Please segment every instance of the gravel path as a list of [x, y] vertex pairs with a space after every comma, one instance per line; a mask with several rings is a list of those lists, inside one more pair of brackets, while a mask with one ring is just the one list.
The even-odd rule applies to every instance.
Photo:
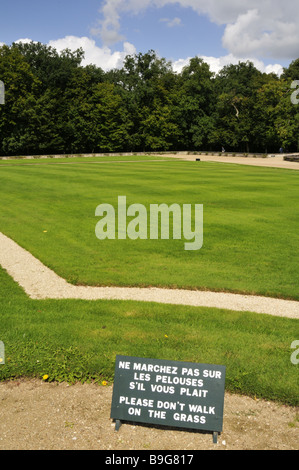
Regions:
[[99, 287], [75, 286], [68, 283], [54, 272], [45, 266], [31, 254], [0, 232], [0, 264], [8, 273], [25, 291], [33, 299], [82, 299], [89, 300], [108, 299], [129, 300], [153, 302], [182, 305], [223, 308], [238, 311], [247, 311], [299, 319], [299, 302], [265, 297], [224, 293], [176, 289], [117, 287]]
[[284, 169], [299, 170], [299, 162], [284, 161], [284, 155], [276, 155], [272, 157], [263, 158], [257, 157], [226, 156], [208, 155], [167, 154], [160, 155], [156, 155], [166, 157], [173, 158], [190, 161], [194, 161], [196, 158], [200, 158], [201, 161], [235, 164], [264, 167], [279, 168]]

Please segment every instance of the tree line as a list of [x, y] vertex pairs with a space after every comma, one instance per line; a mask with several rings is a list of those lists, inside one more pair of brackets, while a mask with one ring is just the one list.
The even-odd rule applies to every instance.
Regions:
[[0, 80], [5, 84], [5, 105], [0, 105], [0, 155], [25, 155], [118, 152], [200, 150], [220, 151], [222, 147], [229, 151], [268, 153], [278, 151], [280, 146], [289, 151], [299, 151], [299, 107], [292, 103], [291, 96], [294, 91], [291, 87], [294, 80], [299, 80], [299, 59], [293, 61], [280, 77], [274, 74], [261, 73], [250, 61], [225, 66], [218, 74], [212, 73], [208, 64], [198, 57], [192, 58], [179, 74], [174, 72], [171, 63], [157, 56], [154, 50], [127, 56], [121, 69], [105, 71], [94, 65], [81, 66], [85, 53], [81, 48], [74, 52], [67, 49], [60, 53], [55, 49], [44, 44], [31, 42], [26, 44], [16, 43], [0, 47]]

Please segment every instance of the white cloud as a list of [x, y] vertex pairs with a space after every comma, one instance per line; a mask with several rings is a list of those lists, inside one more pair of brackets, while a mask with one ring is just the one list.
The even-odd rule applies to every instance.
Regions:
[[299, 19], [299, 12], [295, 6], [294, 18], [281, 15], [270, 14], [266, 12], [268, 16], [264, 16], [262, 10], [257, 8], [248, 10], [246, 13], [239, 15], [235, 22], [227, 25], [225, 31], [223, 38], [223, 46], [236, 55], [240, 56], [246, 52], [250, 56], [258, 55], [266, 57], [293, 58], [299, 55], [299, 31], [297, 26]]
[[91, 29], [91, 34], [97, 36], [101, 37], [104, 45], [109, 45], [118, 42], [123, 39], [123, 36], [119, 34], [120, 26], [120, 17], [119, 13], [121, 1], [117, 0], [107, 0], [103, 6], [100, 11], [102, 15], [102, 19], [98, 21], [98, 26]]
[[[203, 61], [209, 65], [211, 71], [217, 74], [223, 67], [232, 64], [236, 65], [240, 62], [238, 61], [245, 62], [249, 59], [247, 58], [240, 58], [236, 57], [229, 53], [228, 55], [216, 58], [217, 57], [197, 56], [203, 59]], [[263, 73], [274, 73], [280, 76], [283, 71], [283, 67], [279, 64], [265, 65], [263, 61], [256, 59], [250, 59], [253, 63], [255, 67]], [[180, 73], [184, 67], [189, 65], [191, 57], [184, 59], [180, 59], [173, 62], [173, 71]]]
[[176, 17], [172, 19], [166, 18], [162, 18], [161, 17], [160, 22], [165, 22], [167, 26], [171, 28], [177, 26], [181, 25], [181, 19], [177, 17]]
[[[82, 66], [93, 64], [101, 68], [106, 71], [123, 67], [124, 58], [128, 55], [134, 55], [137, 51], [134, 45], [128, 42], [122, 44], [123, 50], [113, 52], [108, 46], [99, 47], [94, 40], [87, 37], [68, 36], [56, 40], [52, 40], [47, 44], [55, 49], [60, 53], [66, 49], [74, 51], [80, 48], [84, 50], [85, 56], [82, 62]], [[245, 62], [249, 59], [245, 55], [243, 58], [237, 57], [232, 54], [228, 54], [227, 56], [215, 57], [199, 55], [210, 67], [210, 70], [217, 74], [224, 66], [232, 64], [238, 64], [239, 61]], [[269, 73], [275, 72], [279, 76], [283, 71], [282, 65], [278, 64], [265, 65], [263, 61], [254, 58], [249, 60], [253, 62], [256, 68], [262, 72]], [[180, 73], [183, 68], [189, 64], [191, 57], [187, 57], [172, 61], [173, 71]], [[30, 43], [32, 39], [20, 39], [14, 42]]]
[[60, 39], [50, 41], [48, 45], [54, 48], [59, 52], [67, 48], [73, 51], [77, 50], [78, 48], [82, 48], [85, 53], [85, 57], [81, 64], [84, 66], [89, 64], [93, 64], [101, 68], [106, 71], [116, 68], [121, 68], [126, 55], [132, 55], [136, 53], [136, 50], [134, 46], [128, 42], [123, 42], [123, 50], [112, 52], [110, 48], [106, 46], [102, 47], [97, 46], [95, 40], [85, 37], [67, 36]]
[[[81, 47], [85, 53], [85, 57], [81, 64], [84, 66], [92, 63], [106, 71], [116, 68], [122, 68], [124, 59], [128, 55], [134, 55], [137, 51], [134, 45], [128, 42], [124, 42], [122, 46], [123, 50], [114, 52], [107, 46], [101, 47], [97, 46], [95, 40], [85, 37], [67, 36], [60, 39], [50, 41], [48, 45], [54, 48], [59, 52], [67, 48], [73, 51]], [[254, 58], [250, 60], [247, 56], [241, 57], [237, 57], [232, 54], [219, 57], [215, 57], [199, 55], [210, 67], [211, 72], [218, 73], [225, 65], [236, 64], [240, 61], [244, 62], [251, 60], [254, 64], [256, 68], [262, 72], [269, 73], [273, 72], [279, 75], [283, 72], [281, 64], [275, 64], [265, 65], [263, 61]], [[191, 57], [187, 57], [172, 62], [174, 72], [180, 72], [183, 68], [189, 64]], [[28, 38], [27, 40], [18, 40], [24, 42], [31, 42]]]
[[32, 39], [26, 38], [21, 38], [23, 39], [19, 39], [16, 41], [14, 42], [18, 44], [18, 43], [22, 43], [24, 44], [33, 42], [34, 43], [38, 43], [35, 41], [30, 40]]
[[[67, 48], [73, 51], [82, 48], [85, 54], [82, 64], [84, 66], [93, 64], [101, 68], [106, 71], [123, 67], [124, 58], [128, 55], [134, 55], [137, 51], [134, 45], [128, 42], [122, 44], [123, 50], [113, 52], [108, 46], [99, 47], [93, 39], [87, 37], [68, 36], [56, 40], [52, 40], [47, 44], [55, 49], [60, 53]], [[211, 72], [218, 73], [225, 65], [236, 64], [240, 61], [244, 62], [251, 60], [257, 69], [265, 73], [273, 73], [280, 75], [283, 71], [283, 67], [279, 64], [275, 64], [265, 65], [263, 61], [254, 58], [250, 60], [247, 56], [241, 57], [237, 57], [232, 54], [217, 57], [198, 55], [201, 58], [209, 65]], [[172, 61], [173, 71], [180, 73], [185, 66], [189, 65], [191, 57], [187, 57]], [[15, 41], [17, 43], [31, 43], [31, 39], [26, 38]], [[0, 46], [5, 44], [0, 43]]]
[[232, 54], [237, 57], [249, 56], [264, 57], [274, 57], [288, 59], [292, 59], [299, 56], [299, 2], [292, 0], [244, 0], [240, 1], [232, 0], [178, 0], [105, 0], [103, 6], [99, 11], [101, 15], [98, 28], [93, 29], [93, 34], [98, 33], [101, 37], [104, 44], [111, 44], [118, 41], [122, 38], [121, 31], [121, 14], [126, 13], [137, 14], [150, 7], [162, 8], [166, 5], [179, 5], [185, 8], [191, 8], [198, 14], [206, 14], [212, 22], [226, 26], [223, 38], [223, 46]]

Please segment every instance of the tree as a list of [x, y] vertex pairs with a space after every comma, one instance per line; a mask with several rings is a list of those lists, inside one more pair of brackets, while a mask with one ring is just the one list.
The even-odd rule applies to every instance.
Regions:
[[174, 121], [172, 116], [170, 107], [166, 105], [162, 105], [159, 101], [154, 100], [153, 109], [151, 110], [145, 108], [145, 116], [140, 124], [143, 140], [144, 150], [165, 151], [174, 148], [174, 142], [178, 141], [180, 135], [180, 131], [178, 125]]
[[215, 129], [212, 137], [215, 144], [226, 146], [234, 150], [238, 150], [242, 149], [248, 153], [253, 147], [257, 151], [261, 151], [260, 146], [261, 142], [259, 138], [260, 134], [259, 123], [257, 119], [259, 112], [256, 106], [258, 91], [268, 80], [267, 75], [263, 74], [254, 67], [253, 63], [248, 62], [240, 62], [236, 65], [232, 64], [224, 67], [217, 76], [215, 82], [215, 86], [217, 94], [217, 102], [215, 108]]
[[110, 151], [169, 150], [220, 149], [222, 145], [232, 150], [274, 151], [282, 145], [290, 150], [298, 149], [299, 108], [291, 100], [293, 81], [299, 79], [298, 72], [299, 59], [292, 62], [280, 79], [273, 74], [263, 74], [250, 62], [225, 66], [216, 77], [205, 62], [198, 57], [192, 58], [181, 73], [175, 73], [167, 59], [159, 58], [154, 51], [127, 56], [121, 69], [105, 72], [95, 65], [81, 66], [84, 53], [80, 48], [74, 52], [67, 50], [58, 53], [55, 49], [40, 43], [25, 44], [21, 43], [0, 47], [0, 78], [5, 84], [5, 105], [0, 105], [0, 154], [78, 153]]
[[178, 106], [179, 113], [178, 118], [183, 135], [183, 140], [187, 149], [200, 148], [208, 143], [210, 134], [213, 128], [213, 122], [211, 117], [211, 113], [216, 97], [214, 93], [213, 82], [213, 78], [214, 74], [210, 71], [209, 66], [201, 59], [197, 57], [190, 60], [189, 65], [182, 70], [179, 80], [180, 86]]
[[79, 67], [84, 56], [84, 52], [81, 48], [73, 52], [68, 49], [66, 49], [59, 54], [56, 49], [38, 42], [38, 44], [32, 41], [29, 43], [12, 43], [12, 50], [16, 49], [20, 52], [30, 66], [32, 73], [41, 81], [43, 91], [49, 88], [56, 89], [65, 90], [74, 71]]
[[66, 141], [70, 147], [70, 152], [82, 152], [82, 147], [87, 153], [121, 151], [128, 147], [129, 136], [129, 132], [131, 124], [130, 119], [120, 97], [117, 93], [113, 84], [105, 83], [96, 83], [88, 92], [80, 87], [76, 89], [70, 89], [65, 98], [68, 109], [65, 117], [67, 125], [68, 133], [65, 137]]
[[0, 138], [1, 154], [13, 155], [22, 152], [26, 153], [32, 151], [38, 138], [38, 133], [34, 125], [36, 117], [36, 105], [41, 83], [33, 74], [29, 65], [18, 50], [3, 45], [0, 49], [0, 76], [5, 85], [5, 105], [0, 107]]
[[[131, 150], [143, 150], [147, 149], [152, 145], [156, 147], [167, 148], [174, 142], [177, 130], [171, 116], [171, 90], [174, 75], [170, 63], [163, 59], [158, 58], [155, 52], [151, 50], [144, 54], [128, 55], [125, 59], [122, 69], [118, 72], [114, 71], [109, 76], [114, 82], [132, 120], [131, 135], [130, 144]], [[170, 123], [166, 122], [170, 117]]]
[[281, 77], [283, 79], [289, 80], [287, 79], [294, 80], [299, 80], [299, 58], [293, 61], [292, 61], [289, 67], [283, 69], [283, 73]]

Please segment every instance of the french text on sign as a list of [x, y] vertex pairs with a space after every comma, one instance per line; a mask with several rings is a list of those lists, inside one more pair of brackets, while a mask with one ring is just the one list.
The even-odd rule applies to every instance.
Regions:
[[111, 418], [119, 422], [124, 421], [167, 426], [206, 430], [210, 432], [218, 433], [222, 431], [226, 367], [219, 365], [181, 362], [123, 356], [116, 356], [115, 375], [111, 411]]

